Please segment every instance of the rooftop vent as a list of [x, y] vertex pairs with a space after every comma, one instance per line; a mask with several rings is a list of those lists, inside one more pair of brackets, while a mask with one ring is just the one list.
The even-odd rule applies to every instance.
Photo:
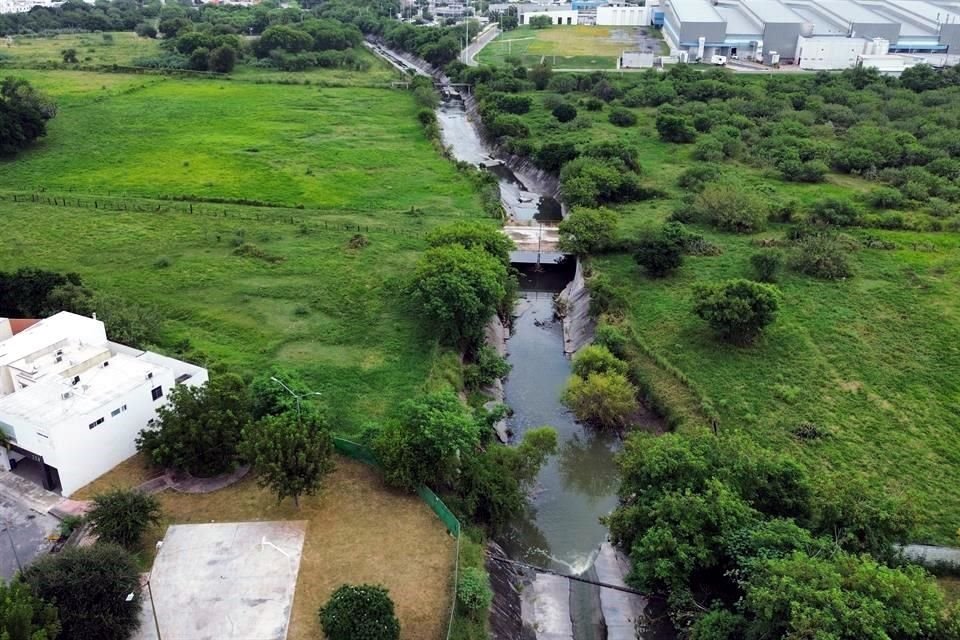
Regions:
[[80, 376], [74, 376], [74, 377], [71, 382], [72, 385], [76, 386], [80, 381]]
[[74, 394], [70, 391], [65, 391], [67, 392], [62, 393], [60, 397], [63, 400], [69, 399]]

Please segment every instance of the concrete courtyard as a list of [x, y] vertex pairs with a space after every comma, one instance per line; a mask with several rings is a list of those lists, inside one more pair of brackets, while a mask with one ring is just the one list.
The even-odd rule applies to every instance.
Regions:
[[40, 487], [20, 478], [9, 472], [0, 472], [0, 581], [12, 578], [18, 570], [18, 565], [26, 566], [39, 555], [48, 552], [52, 544], [49, 537], [55, 534], [60, 520], [46, 513], [60, 498], [45, 491]]
[[[142, 624], [135, 640], [156, 640], [158, 625], [161, 638], [180, 640], [286, 640], [307, 523], [303, 521], [222, 523], [169, 526], [142, 596]], [[151, 591], [156, 612], [156, 624], [153, 619], [150, 597]]]

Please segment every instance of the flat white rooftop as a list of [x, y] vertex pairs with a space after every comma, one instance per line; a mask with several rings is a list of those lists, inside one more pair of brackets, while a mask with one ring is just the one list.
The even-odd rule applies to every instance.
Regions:
[[722, 22], [723, 19], [709, 0], [672, 0], [671, 5], [681, 22], [699, 23], [702, 22]]
[[156, 640], [156, 625], [164, 639], [183, 640], [286, 640], [307, 523], [303, 521], [220, 523], [169, 526], [150, 574], [150, 585], [157, 616], [155, 625], [150, 609], [150, 601], [145, 588], [142, 597], [143, 622], [134, 640]]
[[848, 22], [854, 22], [872, 24], [880, 24], [895, 23], [897, 22], [872, 11], [861, 5], [856, 3], [851, 0], [825, 0], [817, 3], [825, 9], [832, 12]]
[[782, 24], [786, 23], [791, 24], [803, 23], [805, 20], [784, 4], [776, 0], [742, 0], [741, 4], [745, 7], [759, 19], [765, 23], [776, 24]]
[[847, 25], [840, 22], [836, 19], [823, 14], [822, 12], [807, 4], [796, 4], [790, 3], [788, 6], [797, 14], [813, 27], [813, 36], [847, 35], [848, 31]]
[[724, 5], [717, 5], [715, 9], [727, 23], [726, 32], [728, 37], [732, 35], [757, 35], [762, 34], [763, 26], [759, 23], [751, 19], [736, 7]]

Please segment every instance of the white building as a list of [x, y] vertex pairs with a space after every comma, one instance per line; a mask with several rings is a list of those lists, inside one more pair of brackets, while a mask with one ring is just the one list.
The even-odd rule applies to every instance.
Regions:
[[600, 26], [649, 26], [651, 22], [651, 7], [647, 6], [621, 5], [612, 5], [600, 6], [596, 8], [596, 24]]
[[19, 13], [24, 13], [28, 12], [34, 7], [57, 7], [63, 4], [62, 1], [36, 0], [0, 0], [0, 14]]
[[208, 380], [206, 369], [151, 352], [137, 350], [109, 341], [102, 321], [62, 311], [15, 334], [14, 323], [0, 318], [0, 428], [10, 442], [9, 451], [0, 446], [0, 470], [10, 470], [11, 465], [37, 466], [40, 472], [36, 474], [47, 489], [60, 489], [64, 496], [68, 496], [134, 454], [136, 437], [156, 416], [156, 409], [166, 403], [169, 392], [177, 384], [200, 385]]

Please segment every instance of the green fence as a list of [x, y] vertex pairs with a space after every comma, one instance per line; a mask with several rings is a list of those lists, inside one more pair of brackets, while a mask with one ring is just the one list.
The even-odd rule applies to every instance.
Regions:
[[[456, 606], [456, 592], [459, 575], [459, 563], [461, 524], [454, 514], [434, 492], [422, 484], [417, 490], [418, 494], [444, 524], [452, 536], [456, 539], [454, 571], [448, 629], [446, 635], [447, 640], [451, 637]], [[377, 460], [372, 450], [366, 446], [340, 437], [333, 437], [334, 446], [337, 452], [349, 458], [380, 468]]]

